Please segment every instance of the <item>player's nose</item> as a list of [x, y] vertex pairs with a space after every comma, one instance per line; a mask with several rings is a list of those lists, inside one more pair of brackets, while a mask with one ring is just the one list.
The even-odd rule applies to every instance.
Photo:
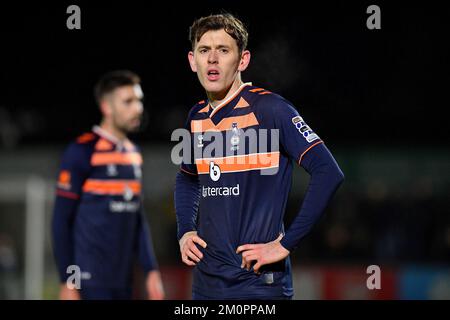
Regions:
[[139, 115], [143, 113], [143, 106], [142, 102], [136, 102], [133, 109], [135, 113]]
[[210, 50], [208, 57], [208, 63], [212, 64], [217, 63], [218, 59], [217, 59], [218, 57], [217, 52], [214, 50]]

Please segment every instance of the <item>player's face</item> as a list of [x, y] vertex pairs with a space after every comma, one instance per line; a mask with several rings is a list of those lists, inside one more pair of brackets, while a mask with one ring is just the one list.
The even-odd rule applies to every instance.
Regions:
[[205, 33], [195, 45], [194, 51], [189, 52], [188, 56], [192, 71], [196, 72], [200, 82], [207, 92], [217, 99], [223, 99], [237, 78], [240, 71], [244, 71], [248, 65], [250, 57], [250, 53], [246, 50], [240, 54], [236, 41], [227, 33], [222, 29], [220, 30], [212, 30]]
[[143, 95], [140, 85], [133, 85], [116, 88], [109, 98], [110, 114], [113, 125], [119, 130], [125, 133], [129, 133], [137, 131], [141, 123], [141, 118], [143, 111], [143, 105], [142, 101]]

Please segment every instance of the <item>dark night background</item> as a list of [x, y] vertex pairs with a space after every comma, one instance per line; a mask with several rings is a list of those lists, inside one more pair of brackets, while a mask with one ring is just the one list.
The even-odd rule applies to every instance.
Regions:
[[[56, 298], [58, 284], [49, 235], [55, 184], [61, 152], [66, 144], [101, 120], [93, 96], [93, 86], [102, 74], [113, 69], [129, 69], [141, 75], [145, 98], [145, 126], [133, 138], [143, 148], [145, 205], [169, 298], [189, 299], [189, 271], [182, 267], [178, 252], [173, 194], [174, 181], [178, 168], [170, 159], [172, 130], [183, 127], [189, 108], [204, 97], [204, 92], [186, 59], [189, 49], [188, 30], [194, 19], [213, 13], [230, 12], [245, 22], [250, 34], [248, 47], [252, 55], [250, 65], [242, 79], [281, 95], [292, 102], [313, 129], [325, 141], [345, 173], [346, 179], [320, 221], [292, 255], [297, 292], [300, 299], [450, 299], [450, 158], [447, 109], [450, 77], [449, 14], [442, 2], [376, 1], [282, 1], [262, 2], [258, 1], [118, 2], [81, 1], [50, 3], [41, 1], [30, 3], [3, 1], [0, 5], [0, 249], [5, 248], [16, 254], [14, 268], [7, 269], [0, 251], [0, 298]], [[45, 192], [45, 223], [34, 233], [45, 261], [32, 260], [33, 265], [44, 265], [38, 277], [42, 287], [27, 289], [24, 252], [26, 239], [34, 239], [26, 229], [27, 188], [37, 176]], [[297, 212], [307, 186], [308, 174], [296, 168], [286, 214], [287, 225]], [[385, 288], [381, 293], [370, 292], [365, 288], [366, 267], [372, 263], [383, 267]], [[373, 3], [381, 7], [381, 30], [368, 30], [366, 8]], [[68, 30], [66, 9], [72, 3], [81, 7], [81, 30]]]
[[194, 18], [224, 10], [235, 14], [247, 24], [250, 35], [249, 46], [252, 56], [250, 67], [243, 75], [244, 80], [278, 93], [292, 101], [314, 129], [326, 139], [342, 145], [357, 146], [361, 143], [388, 146], [427, 144], [439, 145], [446, 142], [445, 117], [440, 116], [445, 105], [448, 82], [448, 51], [446, 11], [439, 4], [419, 5], [401, 2], [396, 5], [381, 3], [382, 30], [366, 29], [366, 8], [371, 2], [350, 3], [345, 1], [325, 3], [274, 3], [220, 1], [194, 2], [190, 5], [168, 4], [150, 5], [138, 2], [112, 4], [79, 1], [82, 15], [82, 30], [66, 29], [66, 4], [0, 5], [1, 66], [0, 105], [9, 111], [10, 120], [21, 129], [17, 137], [19, 143], [63, 143], [91, 127], [100, 118], [92, 97], [92, 87], [102, 73], [112, 69], [124, 68], [133, 70], [142, 76], [149, 123], [139, 138], [144, 141], [167, 142], [173, 129], [182, 125], [186, 113], [195, 102], [203, 98], [203, 91], [188, 65], [186, 55], [190, 47], [187, 30]]

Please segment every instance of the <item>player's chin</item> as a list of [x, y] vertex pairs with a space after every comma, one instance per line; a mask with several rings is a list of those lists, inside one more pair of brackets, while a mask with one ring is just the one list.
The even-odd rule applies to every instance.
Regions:
[[134, 133], [139, 131], [140, 129], [141, 124], [140, 120], [139, 122], [132, 121], [134, 122], [128, 124], [125, 129], [126, 129], [127, 133]]
[[203, 83], [203, 85], [206, 91], [208, 92], [215, 93], [223, 91], [223, 89], [224, 85], [219, 81], [218, 80], [212, 81], [205, 79]]

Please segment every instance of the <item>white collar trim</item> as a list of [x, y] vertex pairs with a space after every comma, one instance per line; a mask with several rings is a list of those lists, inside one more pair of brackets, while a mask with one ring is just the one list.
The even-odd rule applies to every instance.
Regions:
[[209, 103], [209, 104], [213, 110], [210, 115], [209, 117], [212, 117], [216, 111], [217, 111], [222, 108], [222, 106], [226, 105], [228, 103], [233, 99], [234, 99], [239, 92], [246, 86], [250, 86], [253, 84], [250, 82], [246, 82], [248, 83], [243, 83], [235, 92], [226, 99], [223, 101], [218, 105], [214, 107]]

